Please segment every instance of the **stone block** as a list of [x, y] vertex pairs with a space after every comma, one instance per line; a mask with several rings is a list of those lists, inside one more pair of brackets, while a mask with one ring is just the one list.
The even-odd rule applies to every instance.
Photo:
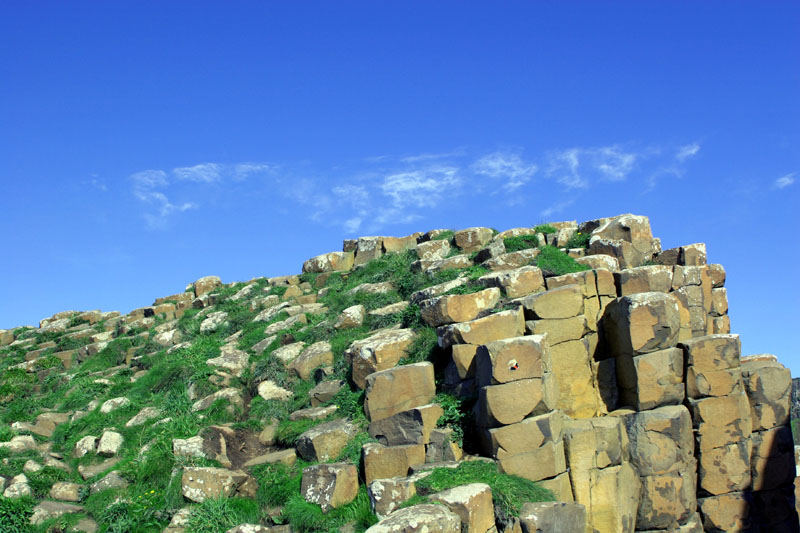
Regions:
[[366, 533], [461, 533], [461, 518], [443, 505], [429, 504], [421, 504], [398, 510], [366, 530]]
[[572, 318], [560, 319], [534, 320], [526, 321], [526, 328], [529, 333], [537, 335], [547, 335], [547, 340], [550, 345], [554, 345], [563, 342], [574, 340], [579, 340], [591, 331], [586, 316], [577, 316]]
[[[193, 283], [195, 297], [199, 297], [212, 291], [222, 285], [220, 278], [216, 276], [206, 276], [199, 279]], [[144, 316], [147, 316], [146, 312]]]
[[705, 397], [724, 396], [739, 394], [744, 390], [741, 375], [741, 369], [735, 368], [712, 371], [703, 371], [694, 366], [688, 366], [686, 370], [686, 393], [689, 398], [697, 399]]
[[531, 414], [538, 415], [555, 409], [557, 394], [554, 381], [549, 375], [545, 378], [534, 378], [516, 381], [498, 385], [481, 387], [475, 409], [475, 418], [478, 425], [484, 427], [494, 427], [512, 424], [519, 422]]
[[319, 341], [307, 347], [295, 358], [289, 364], [287, 368], [292, 371], [299, 377], [305, 380], [310, 378], [313, 371], [319, 367], [333, 364], [334, 358], [330, 343], [326, 341]]
[[421, 233], [416, 233], [411, 235], [403, 237], [383, 237], [383, 250], [388, 253], [397, 252], [417, 248], [417, 240], [421, 235]]
[[698, 457], [698, 488], [708, 494], [715, 495], [744, 490], [750, 488], [751, 480], [750, 458], [752, 450], [751, 442], [748, 437], [743, 440], [715, 448], [702, 450]]
[[501, 296], [500, 289], [495, 286], [475, 293], [465, 294], [445, 295], [422, 301], [420, 305], [420, 315], [429, 326], [437, 326], [459, 322], [466, 322], [477, 318], [479, 314], [496, 306]]
[[752, 419], [750, 415], [750, 407], [746, 393], [736, 395], [706, 398], [698, 400], [688, 399], [689, 408], [692, 415], [693, 425], [696, 429], [697, 443], [700, 452], [710, 449], [741, 441], [749, 437], [752, 431]]
[[212, 498], [229, 497], [233, 495], [238, 484], [245, 480], [246, 475], [222, 468], [206, 467], [184, 467], [182, 478], [182, 495], [193, 502], [201, 503], [207, 499]]
[[639, 411], [651, 409], [664, 405], [678, 405], [683, 401], [685, 394], [685, 388], [683, 382], [683, 351], [678, 348], [670, 348], [637, 356], [619, 356], [616, 361], [617, 382], [620, 389], [620, 402]]
[[474, 377], [476, 369], [476, 358], [478, 345], [470, 344], [456, 344], [451, 346], [452, 359], [460, 380], [463, 380]]
[[341, 463], [333, 464], [318, 464], [303, 468], [301, 486], [301, 493], [307, 502], [318, 504], [324, 513], [353, 501], [358, 493], [358, 471], [356, 465]]
[[372, 421], [380, 420], [409, 409], [430, 403], [435, 395], [435, 387], [433, 365], [427, 362], [413, 364], [397, 367], [373, 373], [366, 378], [366, 388], [364, 408], [368, 418]]
[[522, 249], [515, 252], [509, 252], [490, 259], [482, 263], [482, 266], [488, 268], [492, 271], [504, 271], [531, 265], [540, 252], [538, 248]]
[[447, 257], [451, 250], [451, 246], [448, 240], [434, 240], [426, 242], [419, 243], [417, 247], [418, 257], [423, 261], [432, 261], [441, 260]]
[[694, 367], [696, 372], [712, 371], [736, 368], [740, 366], [741, 343], [738, 335], [710, 335], [682, 341], [681, 346], [684, 350], [686, 366]]
[[525, 327], [522, 307], [518, 309], [498, 312], [485, 317], [466, 322], [443, 326], [437, 329], [439, 347], [446, 348], [454, 344], [471, 344], [480, 345], [507, 338], [518, 337], [524, 335]]
[[660, 407], [654, 410], [625, 414], [620, 416], [625, 427], [629, 441], [627, 448], [630, 454], [630, 462], [642, 476], [657, 475], [675, 471], [685, 471], [685, 466], [693, 463], [695, 444], [692, 432], [692, 422], [689, 411], [683, 405]]
[[673, 270], [671, 266], [657, 265], [651, 265], [622, 270], [614, 275], [619, 296], [625, 296], [633, 294], [649, 292], [670, 292], [672, 286]]
[[728, 306], [727, 289], [723, 288], [712, 289], [711, 306], [711, 310], [710, 314], [713, 316], [722, 316], [727, 314], [728, 310]]
[[707, 271], [711, 281], [713, 289], [720, 288], [724, 287], [726, 279], [726, 272], [723, 266], [719, 264], [709, 264], [707, 267]]
[[605, 468], [621, 464], [628, 459], [628, 452], [627, 447], [628, 441], [625, 429], [620, 418], [616, 417], [598, 417], [589, 419], [571, 420], [565, 420], [563, 424], [563, 433], [567, 462], [572, 472], [576, 474], [587, 475], [591, 470]]
[[685, 469], [657, 475], [641, 477], [642, 487], [641, 501], [638, 510], [636, 524], [637, 529], [680, 531], [680, 525], [686, 522], [694, 513], [697, 507], [695, 466], [693, 460]]
[[789, 424], [790, 407], [791, 403], [790, 399], [792, 386], [791, 372], [781, 364], [768, 358], [755, 358], [743, 361], [741, 368], [743, 383], [749, 399], [754, 430], [761, 430]]
[[332, 252], [314, 257], [304, 262], [302, 269], [303, 273], [320, 273], [336, 271], [349, 271], [354, 267], [355, 256], [353, 252]]
[[720, 317], [711, 317], [712, 331], [713, 334], [729, 334], [731, 331], [730, 323], [730, 319], [728, 315]]
[[360, 237], [357, 241], [354, 262], [354, 266], [360, 266], [365, 264], [374, 259], [380, 258], [383, 254], [383, 237], [369, 236], [371, 237]]
[[484, 439], [484, 452], [497, 459], [533, 452], [548, 442], [558, 442], [562, 440], [562, 434], [566, 418], [562, 413], [557, 411], [525, 419], [520, 422], [493, 429], [485, 430]]
[[704, 532], [720, 532], [749, 531], [751, 527], [751, 517], [752, 495], [746, 492], [735, 492], [698, 499], [698, 508], [702, 517]]
[[550, 355], [552, 372], [558, 387], [558, 394], [555, 408], [563, 411], [570, 416], [577, 418], [586, 418], [595, 416], [601, 409], [601, 402], [596, 380], [593, 372], [588, 337], [580, 340], [563, 342], [550, 347]]
[[311, 428], [300, 435], [296, 444], [297, 453], [307, 461], [326, 461], [337, 458], [347, 443], [357, 432], [357, 428], [346, 419], [339, 419], [329, 422], [320, 424]]
[[466, 253], [476, 252], [489, 243], [493, 236], [493, 232], [490, 228], [480, 227], [474, 227], [458, 231], [454, 233], [453, 240], [456, 246]]
[[415, 444], [427, 444], [430, 439], [431, 432], [435, 427], [439, 418], [443, 415], [443, 409], [437, 404], [428, 404], [395, 414], [387, 418], [371, 422], [368, 429], [369, 434], [380, 443], [387, 446]]
[[549, 441], [539, 447], [523, 453], [506, 455], [505, 453], [499, 454], [498, 465], [501, 471], [507, 474], [514, 475], [533, 481], [538, 481], [556, 476], [565, 472], [567, 468], [564, 451], [564, 441], [555, 442]]
[[569, 473], [566, 472], [549, 479], [540, 480], [538, 483], [540, 487], [550, 490], [554, 495], [557, 502], [574, 502], [574, 496], [570, 480]]
[[527, 296], [521, 300], [527, 319], [559, 319], [568, 318], [580, 315], [583, 311], [583, 294], [580, 285], [567, 285]]
[[618, 258], [607, 255], [587, 255], [587, 256], [576, 258], [576, 262], [596, 270], [606, 270], [612, 273], [620, 271], [619, 261]]
[[373, 480], [408, 476], [410, 466], [425, 464], [425, 446], [421, 444], [415, 445], [385, 446], [378, 443], [366, 443], [362, 449], [362, 458], [364, 469], [365, 483], [370, 484]]
[[542, 378], [545, 372], [551, 371], [549, 346], [545, 336], [541, 335], [531, 335], [494, 341], [478, 347], [476, 357], [476, 379], [479, 386], [501, 384], [524, 379], [537, 378]]
[[603, 329], [609, 349], [614, 356], [642, 354], [672, 347], [677, 343], [680, 326], [680, 315], [677, 302], [666, 294], [658, 292], [647, 292], [617, 298], [608, 305], [603, 316]]
[[519, 298], [534, 293], [540, 292], [545, 290], [545, 283], [543, 275], [540, 269], [534, 266], [525, 266], [514, 269], [495, 272], [483, 276], [478, 279], [478, 282], [487, 287], [497, 287], [502, 289], [508, 298]]
[[570, 473], [576, 502], [585, 506], [587, 511], [587, 521], [593, 531], [608, 533], [617, 532], [629, 533], [634, 531], [641, 494], [641, 482], [635, 469], [627, 462], [619, 465], [601, 469], [593, 469], [581, 472], [570, 469]]
[[416, 335], [412, 329], [395, 329], [391, 328], [378, 331], [365, 339], [354, 341], [344, 353], [345, 360], [351, 361], [353, 382], [362, 390], [366, 385], [366, 377], [375, 372], [389, 369], [395, 366], [406, 354], [406, 350], [413, 342]]
[[[550, 290], [571, 285], [576, 285], [580, 288], [584, 298], [593, 298], [598, 296], [596, 273], [592, 270], [586, 270], [557, 276], [546, 277], [546, 285], [548, 290]], [[614, 291], [614, 296], [616, 296], [616, 291]]]
[[524, 503], [520, 512], [520, 523], [523, 533], [537, 533], [541, 532], [556, 533], [573, 533], [585, 531], [587, 524], [587, 516], [586, 509], [583, 505], [576, 503], [554, 502], [544, 502], [532, 503]]
[[495, 523], [494, 508], [491, 489], [489, 485], [482, 483], [473, 483], [471, 484], [463, 485], [434, 494], [430, 496], [431, 501], [438, 502], [442, 504], [460, 517], [462, 533], [486, 533], [490, 531], [495, 531]]
[[791, 486], [795, 477], [795, 466], [794, 449], [791, 429], [787, 426], [783, 426], [764, 431], [754, 432], [751, 437], [752, 446], [751, 465], [752, 489], [757, 491], [768, 490]]
[[422, 473], [403, 478], [397, 478], [377, 479], [373, 481], [368, 485], [367, 489], [370, 500], [370, 507], [379, 519], [383, 519], [396, 510], [403, 503], [412, 497], [417, 494], [416, 487], [416, 481], [427, 476], [429, 473]]

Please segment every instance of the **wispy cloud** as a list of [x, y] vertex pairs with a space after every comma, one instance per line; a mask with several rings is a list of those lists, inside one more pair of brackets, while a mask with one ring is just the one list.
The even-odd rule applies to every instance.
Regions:
[[579, 147], [549, 152], [548, 159], [549, 163], [546, 174], [568, 189], [587, 188], [594, 179], [605, 181], [622, 181], [626, 180], [643, 154], [632, 151], [627, 151], [616, 145], [584, 148]]
[[674, 157], [680, 162], [682, 162], [688, 159], [692, 158], [699, 152], [701, 148], [700, 144], [695, 142], [690, 144], [679, 147]]
[[204, 163], [188, 167], [181, 167], [173, 169], [173, 174], [180, 180], [185, 180], [202, 183], [210, 183], [218, 181], [221, 179], [220, 165], [213, 163]]
[[458, 168], [449, 166], [433, 166], [420, 169], [392, 174], [385, 177], [381, 186], [382, 193], [390, 198], [394, 207], [429, 208], [436, 207], [443, 196], [447, 194], [460, 185], [461, 181], [458, 175]]
[[540, 216], [546, 219], [550, 217], [563, 211], [574, 203], [574, 199], [570, 199], [550, 206], [539, 212]]
[[773, 188], [778, 190], [783, 189], [790, 186], [794, 184], [796, 180], [795, 178], [796, 174], [794, 171], [793, 173], [787, 174], [775, 180], [773, 184]]
[[495, 152], [480, 158], [472, 164], [471, 168], [477, 174], [481, 176], [486, 176], [495, 180], [503, 180], [502, 188], [508, 192], [513, 192], [526, 184], [536, 172], [538, 168], [535, 164], [529, 164], [523, 161], [521, 157], [517, 154], [504, 152]]

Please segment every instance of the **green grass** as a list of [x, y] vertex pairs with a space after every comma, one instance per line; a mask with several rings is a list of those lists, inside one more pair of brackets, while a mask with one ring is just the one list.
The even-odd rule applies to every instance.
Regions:
[[346, 524], [353, 523], [357, 532], [362, 532], [377, 522], [377, 517], [371, 512], [366, 487], [361, 485], [357, 495], [353, 502], [331, 510], [324, 514], [318, 505], [307, 502], [298, 491], [293, 493], [285, 503], [282, 516], [292, 527], [293, 531], [301, 533], [336, 533]]
[[412, 343], [406, 350], [406, 356], [399, 361], [399, 365], [416, 363], [428, 361], [434, 362], [443, 359], [443, 351], [438, 345], [438, 339], [435, 328], [427, 326], [422, 326], [415, 330], [417, 335]]
[[586, 233], [575, 232], [568, 240], [566, 244], [566, 248], [571, 249], [579, 248], [584, 249], [588, 248], [591, 235], [592, 234]]
[[437, 422], [437, 426], [442, 427], [449, 427], [453, 429], [453, 437], [459, 446], [463, 446], [464, 438], [465, 434], [469, 431], [472, 420], [471, 413], [471, 409], [475, 399], [465, 399], [443, 392], [436, 395], [434, 402], [439, 404], [442, 408], [444, 412]]
[[524, 235], [520, 236], [508, 237], [503, 239], [506, 251], [507, 252], [514, 252], [538, 247], [538, 238], [534, 235]]
[[503, 517], [518, 516], [523, 504], [529, 502], [554, 501], [555, 497], [552, 492], [539, 486], [535, 483], [520, 477], [501, 473], [494, 462], [480, 461], [469, 461], [461, 463], [457, 468], [435, 468], [431, 474], [416, 483], [417, 492], [423, 495], [429, 495], [462, 485], [474, 483], [487, 483], [491, 488], [496, 511]]
[[533, 228], [534, 232], [539, 233], [548, 234], [557, 233], [558, 229], [548, 223], [538, 225]]
[[327, 420], [311, 420], [307, 419], [291, 420], [286, 419], [280, 422], [275, 433], [275, 438], [276, 442], [284, 447], [294, 447], [300, 435], [306, 431], [326, 421]]
[[445, 240], [450, 241], [453, 239], [454, 235], [454, 231], [450, 230], [445, 230], [435, 237], [430, 240]]
[[258, 524], [260, 520], [260, 513], [258, 503], [254, 500], [242, 498], [222, 498], [208, 499], [192, 508], [188, 523], [187, 530], [196, 533], [223, 533], [231, 528], [244, 523]]
[[0, 531], [7, 533], [26, 533], [32, 530], [29, 522], [35, 502], [29, 498], [25, 498], [13, 499], [0, 496]]
[[589, 270], [588, 266], [577, 263], [574, 259], [564, 252], [553, 246], [543, 246], [535, 261], [536, 265], [541, 269], [546, 276], [555, 276]]
[[251, 473], [258, 483], [257, 499], [263, 508], [280, 506], [284, 505], [290, 496], [300, 492], [302, 477], [302, 469], [310, 464], [299, 458], [294, 465], [276, 464], [267, 464], [258, 466], [252, 469]]

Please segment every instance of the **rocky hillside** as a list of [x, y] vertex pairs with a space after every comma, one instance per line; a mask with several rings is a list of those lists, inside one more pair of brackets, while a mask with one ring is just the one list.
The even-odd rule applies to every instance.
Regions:
[[405, 237], [368, 237], [344, 241], [343, 250], [309, 258], [299, 274], [227, 284], [210, 275], [131, 313], [64, 311], [41, 321], [40, 326], [0, 330], [0, 531], [286, 532], [295, 531], [445, 532], [798, 531], [793, 489], [795, 465], [789, 421], [791, 376], [773, 355], [741, 357], [739, 337], [730, 333], [724, 268], [708, 263], [702, 243], [663, 251], [645, 216], [626, 215], [581, 223], [564, 222], [498, 232], [492, 229], [434, 230]]

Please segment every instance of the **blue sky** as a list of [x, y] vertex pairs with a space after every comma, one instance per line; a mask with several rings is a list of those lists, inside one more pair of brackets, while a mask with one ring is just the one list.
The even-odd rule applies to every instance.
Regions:
[[415, 231], [483, 225], [501, 229], [559, 220], [582, 220], [628, 212], [647, 215], [665, 247], [706, 241], [710, 260], [726, 265], [733, 332], [741, 333], [745, 353], [774, 352], [800, 376], [800, 354], [794, 341], [800, 292], [793, 275], [799, 260], [795, 214], [800, 206], [800, 4], [793, 2], [38, 2], [9, 1], [0, 5], [0, 230], [2, 237], [0, 328], [31, 324], [62, 309], [130, 310], [179, 291], [199, 276], [216, 274], [226, 282], [298, 272], [307, 257], [339, 249], [343, 238], [370, 234], [405, 235]]

